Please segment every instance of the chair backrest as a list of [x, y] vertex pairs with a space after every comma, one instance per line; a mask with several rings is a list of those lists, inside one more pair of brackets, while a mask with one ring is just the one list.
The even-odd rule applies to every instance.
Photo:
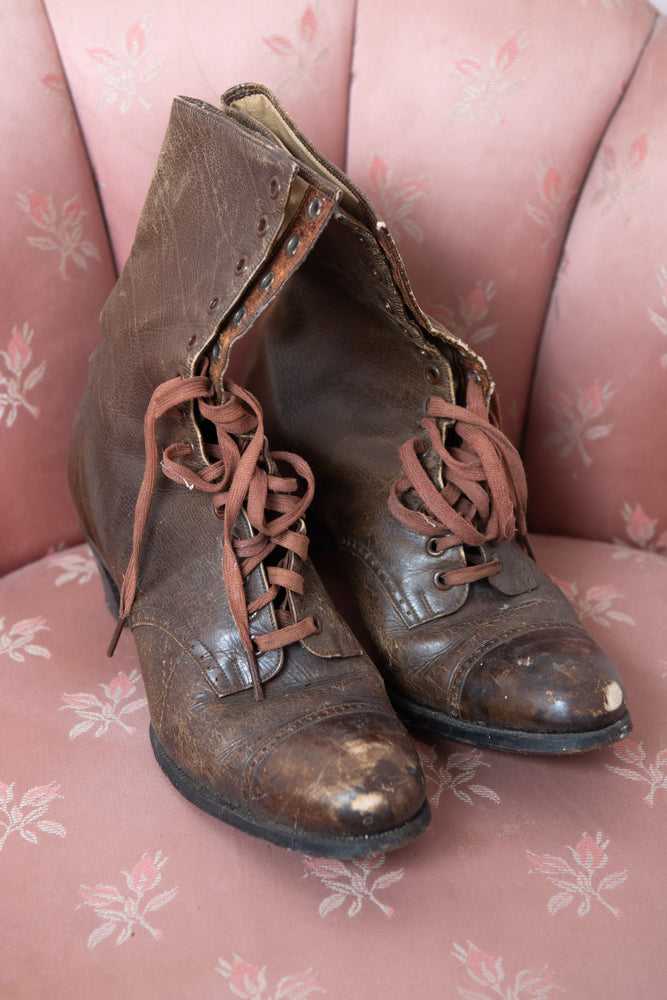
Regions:
[[486, 357], [499, 387], [507, 432], [525, 447], [531, 493], [530, 520], [540, 530], [622, 540], [658, 550], [666, 527], [667, 233], [662, 163], [667, 139], [667, 29], [648, 2], [509, 0], [501, 5], [478, 0], [346, 2], [323, 5], [302, 0], [256, 0], [250, 7], [194, 0], [186, 8], [169, 0], [144, 0], [140, 17], [130, 0], [87, 4], [64, 0], [26, 0], [2, 14], [0, 48], [7, 71], [2, 97], [0, 181], [5, 197], [1, 278], [5, 317], [0, 334], [0, 574], [79, 537], [64, 472], [70, 424], [86, 378], [86, 361], [99, 336], [98, 313], [129, 250], [175, 94], [186, 94], [214, 102], [225, 88], [251, 78], [272, 87], [310, 139], [366, 191], [393, 231], [421, 302]]

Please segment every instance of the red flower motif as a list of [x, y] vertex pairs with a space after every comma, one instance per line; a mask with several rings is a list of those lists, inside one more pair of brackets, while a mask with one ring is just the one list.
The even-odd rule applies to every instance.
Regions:
[[123, 671], [109, 683], [109, 693], [115, 702], [134, 693], [135, 687]]
[[612, 748], [615, 755], [627, 763], [633, 764], [640, 767], [644, 762], [646, 758], [646, 753], [643, 747], [643, 744], [626, 737], [621, 743], [617, 744]]
[[596, 417], [604, 410], [604, 403], [601, 388], [599, 384], [595, 383], [582, 392], [580, 398], [580, 409], [583, 414], [588, 417]]
[[66, 93], [66, 89], [64, 85], [64, 82], [61, 77], [54, 73], [49, 73], [44, 76], [41, 81], [47, 88], [57, 94], [61, 94]]
[[373, 159], [369, 171], [370, 177], [373, 187], [379, 190], [386, 188], [387, 184], [388, 174], [387, 164], [377, 154]]
[[628, 152], [628, 165], [631, 169], [635, 169], [641, 165], [646, 157], [649, 147], [648, 134], [644, 133], [636, 140], [632, 144]]
[[9, 361], [11, 371], [17, 374], [23, 371], [29, 362], [31, 357], [31, 350], [28, 343], [18, 327], [15, 327], [11, 338], [9, 342], [7, 354]]
[[598, 841], [586, 833], [580, 840], [574, 849], [573, 854], [578, 861], [586, 870], [590, 872], [602, 867], [607, 863], [608, 857], [602, 845]]
[[484, 317], [487, 308], [487, 302], [485, 292], [481, 285], [477, 285], [465, 298], [462, 312], [465, 319], [471, 323], [475, 322]]
[[235, 955], [230, 971], [229, 977], [230, 987], [236, 996], [246, 998], [258, 996], [265, 985], [262, 970], [255, 967], [245, 962]]
[[562, 177], [558, 171], [553, 167], [548, 167], [542, 179], [542, 193], [547, 202], [552, 205], [556, 205], [562, 186]]
[[91, 708], [98, 705], [99, 701], [95, 695], [84, 693], [66, 694], [61, 695], [62, 702], [68, 707], [75, 709], [84, 709]]
[[147, 40], [146, 33], [139, 22], [134, 22], [128, 29], [125, 35], [125, 41], [126, 51], [131, 60], [139, 59], [146, 50]]
[[649, 517], [638, 503], [633, 510], [627, 522], [627, 532], [631, 539], [640, 546], [645, 545], [652, 540], [656, 527], [657, 521]]
[[11, 633], [12, 636], [21, 635], [31, 635], [37, 631], [46, 627], [46, 620], [43, 616], [42, 618], [30, 619], [19, 621], [12, 626]]
[[620, 591], [614, 585], [600, 585], [589, 588], [586, 595], [589, 601], [600, 602], [609, 602], [618, 597], [622, 596]]
[[612, 146], [605, 144], [601, 150], [601, 159], [604, 168], [609, 171], [614, 169], [616, 165], [616, 154], [614, 149]]
[[46, 228], [50, 228], [55, 224], [56, 218], [55, 210], [51, 199], [33, 192], [28, 193], [28, 203], [29, 213], [39, 227]]
[[474, 79], [482, 74], [482, 67], [476, 60], [469, 58], [462, 58], [454, 62], [454, 68], [462, 75]]
[[284, 56], [293, 51], [293, 45], [289, 40], [283, 36], [274, 35], [264, 39], [265, 44], [274, 52], [279, 55]]
[[155, 887], [159, 882], [161, 878], [161, 874], [158, 867], [146, 852], [140, 860], [133, 868], [128, 877], [128, 887], [134, 891], [140, 896]]
[[300, 24], [301, 37], [306, 44], [311, 44], [314, 40], [317, 30], [317, 18], [311, 6], [308, 6], [302, 16]]
[[58, 797], [58, 793], [60, 786], [56, 785], [53, 782], [46, 786], [38, 786], [31, 789], [24, 794], [21, 800], [21, 808], [29, 807], [36, 808], [50, 802], [53, 798]]
[[500, 984], [503, 980], [502, 969], [498, 961], [471, 944], [469, 947], [466, 960], [466, 968], [473, 979], [481, 984], [496, 986]]
[[82, 220], [86, 213], [84, 212], [82, 202], [77, 199], [72, 199], [65, 203], [63, 210], [63, 216], [65, 224], [72, 227]]
[[517, 59], [519, 51], [519, 46], [516, 36], [513, 36], [499, 48], [496, 59], [496, 67], [502, 73], [506, 72], [513, 66]]
[[6, 783], [0, 782], [0, 807], [5, 807], [13, 800], [13, 791], [14, 785], [7, 785]]

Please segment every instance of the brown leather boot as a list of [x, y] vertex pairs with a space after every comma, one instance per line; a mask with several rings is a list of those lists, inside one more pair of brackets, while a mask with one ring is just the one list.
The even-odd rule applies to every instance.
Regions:
[[334, 204], [332, 198], [315, 213], [307, 173], [274, 142], [254, 135], [226, 113], [187, 99], [177, 98], [129, 260], [101, 315], [105, 338], [92, 357], [88, 384], [70, 443], [70, 483], [82, 526], [97, 555], [109, 602], [119, 616], [111, 652], [127, 619], [136, 641], [150, 709], [152, 744], [159, 763], [179, 791], [202, 809], [239, 828], [284, 846], [317, 854], [352, 857], [387, 851], [407, 843], [427, 825], [429, 813], [418, 757], [386, 694], [381, 677], [331, 604], [307, 556], [308, 543], [303, 518], [314, 488], [307, 463], [290, 453], [270, 453], [264, 437], [262, 411], [256, 399], [225, 376], [231, 345], [242, 334], [248, 305], [265, 305], [299, 265]]
[[623, 687], [613, 664], [580, 624], [563, 595], [537, 567], [526, 539], [526, 484], [520, 457], [499, 428], [493, 386], [483, 361], [422, 312], [415, 299], [391, 237], [359, 190], [311, 147], [267, 91], [254, 85], [230, 90], [223, 98], [231, 113], [246, 115], [248, 127], [270, 128], [299, 163], [304, 162], [322, 184], [334, 183], [337, 204], [308, 258], [264, 322], [253, 383], [260, 388], [272, 439], [296, 449], [311, 463], [317, 482], [316, 509], [347, 559], [351, 584], [378, 663], [399, 714], [449, 737], [499, 749], [541, 753], [561, 753], [588, 749], [620, 739], [631, 729]]

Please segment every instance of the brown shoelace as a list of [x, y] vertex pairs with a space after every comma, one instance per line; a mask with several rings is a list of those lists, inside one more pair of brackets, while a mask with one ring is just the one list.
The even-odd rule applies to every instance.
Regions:
[[[481, 386], [474, 377], [467, 382], [465, 408], [433, 396], [429, 401], [426, 416], [419, 425], [428, 432], [429, 443], [416, 436], [398, 449], [405, 475], [393, 483], [388, 506], [393, 515], [410, 529], [430, 537], [429, 549], [434, 555], [454, 546], [463, 545], [478, 547], [487, 542], [512, 539], [516, 533], [525, 540], [527, 490], [523, 466], [519, 454], [500, 429], [489, 421]], [[498, 556], [491, 560], [450, 570], [440, 575], [442, 589], [473, 582], [499, 572], [501, 568]], [[433, 447], [441, 462], [443, 488], [439, 489], [433, 482], [420, 459]], [[446, 447], [437, 420], [448, 420], [458, 440], [456, 446]], [[419, 510], [411, 510], [401, 502], [400, 495], [409, 490], [415, 490], [421, 501]]]
[[[172, 481], [212, 494], [214, 510], [223, 522], [222, 572], [230, 609], [246, 653], [256, 699], [264, 697], [255, 654], [281, 648], [315, 633], [319, 627], [312, 616], [296, 621], [289, 607], [288, 593], [303, 593], [303, 577], [288, 565], [292, 560], [290, 552], [304, 560], [308, 554], [308, 538], [304, 531], [292, 530], [308, 508], [314, 492], [314, 480], [309, 465], [298, 456], [285, 452], [272, 452], [272, 460], [292, 466], [294, 477], [270, 474], [259, 464], [265, 442], [261, 407], [253, 395], [232, 382], [225, 383], [225, 401], [218, 405], [209, 402], [214, 392], [210, 379], [204, 375], [184, 379], [176, 378], [159, 385], [153, 393], [144, 420], [146, 464], [135, 508], [132, 554], [122, 584], [118, 622], [108, 652], [111, 656], [136, 596], [141, 548], [160, 469]], [[214, 424], [218, 443], [206, 446], [208, 465], [196, 472], [176, 460], [192, 456], [192, 445], [185, 441], [168, 446], [159, 461], [155, 425], [161, 417], [188, 400], [197, 400], [200, 415]], [[248, 604], [243, 581], [279, 547], [286, 551], [279, 561], [266, 567], [269, 586], [265, 594]], [[279, 596], [281, 588], [286, 593], [280, 607], [274, 608], [278, 629], [251, 638], [250, 617]], [[247, 539], [234, 538], [232, 531], [243, 506], [254, 533]], [[299, 477], [307, 483], [303, 496], [297, 493]]]

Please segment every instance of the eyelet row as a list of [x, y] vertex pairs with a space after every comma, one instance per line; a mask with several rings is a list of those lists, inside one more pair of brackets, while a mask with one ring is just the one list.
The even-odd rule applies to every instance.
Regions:
[[[282, 182], [278, 176], [273, 176], [269, 182], [269, 197], [274, 201], [282, 191]], [[269, 219], [267, 215], [262, 215], [256, 223], [256, 232], [259, 237], [265, 236], [269, 229]], [[238, 277], [247, 270], [248, 262], [247, 257], [242, 254], [237, 260], [234, 266], [234, 274]], [[207, 310], [210, 315], [219, 309], [220, 301], [218, 297], [214, 297], [210, 302]], [[245, 319], [245, 314], [241, 315], [241, 310], [237, 310], [232, 319], [232, 327], [238, 326]], [[194, 333], [187, 342], [188, 349], [192, 348], [198, 336]], [[264, 287], [260, 284], [263, 292], [269, 287], [273, 280], [273, 276], [268, 280], [268, 274], [263, 280], [269, 282]]]

